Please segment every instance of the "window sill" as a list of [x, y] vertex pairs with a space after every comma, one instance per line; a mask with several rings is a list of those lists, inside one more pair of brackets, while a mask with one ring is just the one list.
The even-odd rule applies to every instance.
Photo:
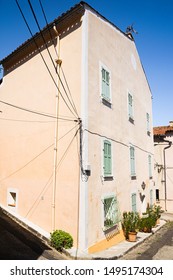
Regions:
[[109, 227], [104, 227], [103, 230], [104, 233], [107, 234], [111, 232], [116, 229], [117, 229], [118, 225], [119, 224], [115, 224]]
[[112, 108], [112, 105], [111, 100], [109, 100], [102, 96], [102, 103], [106, 106], [110, 108]]
[[106, 181], [110, 181], [114, 180], [113, 176], [109, 175], [111, 176], [103, 176], [105, 182]]
[[17, 206], [14, 204], [8, 204], [8, 206], [15, 207]]
[[129, 117], [129, 122], [133, 124], [134, 124], [134, 119], [131, 117]]

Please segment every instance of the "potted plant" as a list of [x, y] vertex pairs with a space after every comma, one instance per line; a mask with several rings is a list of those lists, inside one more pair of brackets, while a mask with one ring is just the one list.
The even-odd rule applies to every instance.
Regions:
[[128, 241], [132, 242], [136, 241], [137, 233], [138, 228], [139, 230], [139, 222], [140, 220], [139, 213], [135, 212], [124, 212], [123, 214], [123, 218], [122, 225], [125, 237]]
[[147, 213], [143, 213], [143, 215], [141, 219], [140, 220], [140, 224], [139, 229], [140, 231], [150, 233], [152, 231], [152, 227], [154, 227], [156, 223], [157, 218], [155, 213], [153, 209], [153, 207], [147, 207], [146, 212]]
[[160, 205], [154, 205], [153, 210], [156, 216], [156, 224], [159, 224], [160, 223], [160, 219], [161, 215], [163, 212], [163, 211]]

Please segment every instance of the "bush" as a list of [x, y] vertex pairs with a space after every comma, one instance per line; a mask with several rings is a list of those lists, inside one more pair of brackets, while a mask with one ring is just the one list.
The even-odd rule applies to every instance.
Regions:
[[72, 247], [73, 245], [73, 240], [72, 236], [68, 233], [64, 231], [60, 230], [55, 230], [54, 232], [50, 234], [51, 236], [50, 241], [51, 239], [51, 245], [56, 249], [59, 251], [62, 251], [63, 248], [68, 249]]
[[129, 232], [136, 232], [139, 228], [139, 222], [140, 220], [139, 213], [135, 212], [123, 212], [123, 218], [122, 225], [123, 229], [126, 239], [128, 239], [128, 236]]
[[140, 221], [140, 225], [139, 230], [144, 232], [148, 232], [148, 233], [152, 231], [152, 227], [154, 227], [156, 223], [157, 217], [157, 216], [154, 210], [153, 211], [153, 207], [147, 207], [146, 212], [147, 213], [143, 213], [143, 216]]

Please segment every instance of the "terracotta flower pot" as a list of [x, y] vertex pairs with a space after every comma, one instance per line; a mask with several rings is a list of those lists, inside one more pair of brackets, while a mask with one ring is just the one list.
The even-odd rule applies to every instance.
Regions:
[[136, 242], [137, 236], [137, 232], [129, 232], [128, 237], [128, 241], [131, 242]]

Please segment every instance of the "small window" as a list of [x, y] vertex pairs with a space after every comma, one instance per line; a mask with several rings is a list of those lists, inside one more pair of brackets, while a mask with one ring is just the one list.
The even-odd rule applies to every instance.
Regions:
[[104, 229], [107, 229], [112, 227], [119, 222], [118, 207], [117, 198], [115, 196], [111, 196], [111, 197], [104, 198], [103, 202], [104, 210]]
[[101, 67], [101, 95], [103, 99], [104, 100], [109, 103], [111, 102], [110, 89], [110, 72], [103, 67]]
[[14, 192], [9, 192], [8, 202], [8, 206], [15, 207], [16, 207], [16, 193]]
[[160, 200], [159, 193], [159, 189], [156, 189], [156, 201], [159, 201]]
[[103, 158], [104, 156], [103, 161], [104, 165], [103, 167], [104, 173], [103, 171], [104, 177], [107, 177], [112, 176], [112, 151], [111, 142], [107, 140], [105, 140], [103, 144], [104, 144], [103, 151]]
[[131, 196], [131, 197], [132, 211], [135, 212], [137, 212], [136, 197], [136, 193], [133, 193]]
[[131, 179], [136, 179], [135, 163], [135, 149], [132, 145], [130, 148], [130, 167], [131, 175]]
[[134, 112], [133, 107], [133, 98], [131, 94], [129, 92], [128, 95], [128, 113], [129, 121], [134, 124], [134, 113], [133, 110]]

